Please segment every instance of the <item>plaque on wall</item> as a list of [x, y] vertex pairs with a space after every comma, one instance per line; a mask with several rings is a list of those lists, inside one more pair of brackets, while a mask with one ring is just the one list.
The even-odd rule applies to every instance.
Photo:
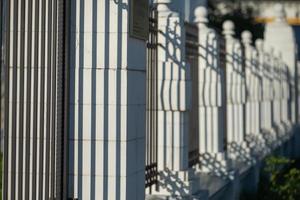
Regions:
[[131, 0], [130, 19], [130, 26], [129, 24], [130, 32], [130, 36], [139, 39], [144, 40], [148, 40], [149, 28], [149, 0]]

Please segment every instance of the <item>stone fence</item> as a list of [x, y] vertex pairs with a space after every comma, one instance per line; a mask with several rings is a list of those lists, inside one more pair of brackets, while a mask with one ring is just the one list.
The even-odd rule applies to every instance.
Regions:
[[[146, 176], [146, 180], [154, 178], [153, 185], [146, 188], [148, 198], [163, 198], [171, 197], [203, 199], [209, 198], [216, 199], [237, 199], [241, 190], [256, 190], [258, 182], [260, 164], [265, 157], [275, 152], [290, 157], [295, 157], [297, 153], [295, 136], [298, 123], [297, 117], [299, 113], [296, 103], [299, 99], [295, 73], [297, 66], [295, 60], [295, 42], [290, 28], [284, 20], [281, 5], [275, 8], [278, 18], [274, 23], [266, 26], [265, 39], [257, 39], [253, 45], [252, 33], [246, 30], [242, 32], [241, 39], [235, 38], [235, 27], [233, 21], [224, 21], [222, 33], [208, 26], [207, 11], [205, 7], [197, 7], [194, 11], [194, 22], [184, 22], [179, 8], [175, 9], [171, 1], [158, 1], [158, 69], [157, 79], [153, 78], [148, 80], [148, 84], [158, 83], [158, 90], [155, 94], [158, 98], [157, 115], [157, 171], [152, 173], [153, 176]], [[283, 43], [282, 37], [291, 45]], [[146, 135], [155, 134], [148, 131]]]

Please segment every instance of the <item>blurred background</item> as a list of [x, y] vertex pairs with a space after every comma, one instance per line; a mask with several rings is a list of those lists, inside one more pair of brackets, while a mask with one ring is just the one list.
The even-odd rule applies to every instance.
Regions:
[[[282, 4], [284, 8], [288, 23], [293, 27], [298, 47], [300, 46], [300, 0], [208, 0], [207, 2], [203, 1], [204, 5], [206, 2], [209, 12], [209, 19], [210, 25], [221, 29], [223, 21], [227, 19], [231, 20], [235, 23], [236, 27], [236, 36], [240, 38], [241, 32], [246, 29], [251, 31], [253, 34], [253, 38], [254, 42], [257, 38], [263, 38], [265, 24], [272, 22], [275, 18], [274, 13], [274, 5], [278, 3]], [[298, 49], [298, 57], [300, 52]]]

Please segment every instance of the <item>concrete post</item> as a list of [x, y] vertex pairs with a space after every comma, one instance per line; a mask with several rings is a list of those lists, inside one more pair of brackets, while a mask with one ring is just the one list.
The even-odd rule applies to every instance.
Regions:
[[246, 83], [247, 93], [247, 99], [245, 107], [246, 135], [247, 144], [252, 151], [255, 155], [260, 156], [265, 149], [264, 141], [260, 132], [261, 123], [260, 112], [260, 101], [261, 97], [260, 90], [260, 68], [258, 64], [259, 59], [257, 50], [251, 45], [252, 41], [252, 34], [248, 31], [244, 31], [242, 34], [242, 41], [244, 46], [245, 72]]
[[264, 41], [261, 39], [257, 39], [255, 42], [255, 46], [258, 54], [257, 61], [258, 73], [260, 78], [258, 87], [259, 105], [259, 113], [260, 126], [259, 130], [260, 132], [260, 136], [264, 142], [264, 151], [262, 155], [263, 156], [265, 156], [270, 150], [267, 144], [267, 142], [264, 135], [268, 134], [266, 130], [268, 129], [268, 116], [269, 114], [267, 110], [267, 106], [268, 98], [267, 99], [268, 83], [269, 79], [267, 78], [268, 73], [265, 68], [265, 60], [266, 56], [264, 50]]
[[256, 110], [255, 101], [255, 73], [254, 75], [255, 67], [253, 64], [255, 58], [253, 57], [257, 55], [255, 55], [253, 47], [251, 46], [252, 40], [252, 36], [251, 32], [247, 31], [243, 31], [245, 32], [242, 32], [242, 42], [244, 46], [244, 47], [245, 71], [247, 97], [246, 106], [245, 104], [246, 110], [245, 109], [246, 114], [245, 117], [246, 125], [245, 123], [246, 129], [246, 134], [257, 134], [256, 132], [257, 120], [256, 122], [257, 117], [256, 114], [257, 114]]
[[[198, 79], [199, 97], [199, 107], [198, 111], [199, 115], [199, 152], [201, 156], [201, 171], [208, 171], [212, 169], [210, 166], [217, 162], [223, 164], [218, 167], [222, 168], [226, 168], [224, 148], [224, 122], [223, 115], [225, 103], [223, 98], [224, 92], [224, 86], [221, 81], [224, 80], [224, 69], [220, 67], [219, 50], [219, 35], [212, 29], [207, 26], [208, 19], [207, 18], [207, 11], [205, 7], [198, 7], [195, 11], [195, 21], [197, 24], [199, 32], [199, 56], [198, 61], [199, 69], [198, 73], [199, 81]], [[218, 169], [223, 170], [225, 169]]]
[[274, 74], [274, 64], [275, 66], [274, 59], [274, 48], [270, 46], [265, 46], [265, 52], [264, 65], [263, 63], [264, 69], [264, 78], [265, 76], [264, 83], [265, 104], [264, 108], [265, 126], [263, 130], [264, 135], [269, 145], [273, 148], [277, 145], [276, 136], [276, 131], [273, 127], [274, 116], [273, 115], [273, 110], [274, 90], [273, 84]]
[[236, 160], [240, 160], [244, 161], [249, 160], [249, 150], [245, 142], [245, 128], [244, 105], [246, 101], [245, 86], [245, 77], [243, 67], [243, 52], [242, 47], [239, 41], [234, 38], [234, 25], [232, 21], [227, 20], [223, 24], [223, 33], [225, 37], [226, 41], [226, 50], [227, 54], [226, 59], [226, 68], [227, 100], [227, 131], [229, 147], [229, 156]]
[[296, 46], [294, 33], [292, 27], [286, 22], [284, 10], [283, 5], [277, 4], [274, 9], [274, 15], [276, 16], [276, 20], [272, 23], [266, 25], [265, 32], [265, 40], [266, 46], [272, 46], [276, 52], [282, 52], [282, 59], [287, 65], [289, 70], [290, 76], [290, 83], [289, 83], [291, 91], [291, 95], [289, 101], [290, 106], [289, 113], [289, 117], [292, 123], [296, 123], [296, 118], [299, 113], [297, 109], [299, 108], [295, 95], [298, 93], [296, 89], [297, 80], [296, 75], [297, 71], [296, 64]]
[[121, 199], [140, 200], [145, 198], [145, 115], [146, 54], [146, 45], [145, 41], [132, 38], [129, 34], [129, 1], [94, 1], [90, 0], [80, 1], [71, 1], [70, 54], [70, 112], [69, 161], [69, 197], [81, 199], [99, 199], [108, 200]]
[[[158, 145], [158, 170], [160, 171], [159, 182], [160, 190], [153, 193], [161, 195], [189, 196], [190, 192], [188, 165], [188, 147], [189, 115], [191, 90], [191, 82], [189, 65], [185, 64], [185, 45], [184, 12], [184, 8], [175, 1], [169, 0], [157, 0], [158, 20], [158, 27], [159, 31], [158, 40], [159, 45], [158, 52], [158, 76], [157, 80], [158, 86]], [[180, 189], [176, 186], [180, 184]]]

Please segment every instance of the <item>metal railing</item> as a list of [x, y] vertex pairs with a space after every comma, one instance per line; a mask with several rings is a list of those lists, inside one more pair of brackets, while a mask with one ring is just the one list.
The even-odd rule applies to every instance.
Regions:
[[153, 185], [157, 184], [158, 175], [157, 168], [157, 132], [158, 132], [157, 128], [158, 124], [157, 109], [157, 104], [158, 100], [157, 91], [158, 88], [156, 78], [157, 80], [157, 73], [158, 61], [157, 57], [158, 43], [157, 38], [158, 34], [157, 15], [157, 11], [153, 8], [150, 13], [149, 22], [149, 39], [147, 43], [147, 67], [146, 71], [147, 75], [147, 80], [146, 113], [146, 156], [145, 179], [145, 188], [150, 187]]
[[198, 163], [199, 163], [199, 141], [198, 118], [198, 67], [199, 49], [198, 34], [198, 30], [197, 26], [188, 23], [185, 24], [186, 34], [186, 41], [185, 45], [186, 49], [186, 61], [190, 66], [191, 71], [192, 93], [192, 106], [190, 111], [190, 115], [189, 142], [189, 166], [191, 167]]
[[224, 37], [219, 34], [218, 36], [219, 42], [219, 62], [221, 70], [223, 70], [223, 81], [222, 81], [224, 92], [222, 96], [223, 101], [222, 101], [224, 105], [223, 106], [223, 114], [224, 124], [223, 147], [224, 151], [228, 150], [227, 149], [227, 140], [228, 142], [227, 135], [227, 108], [226, 104], [227, 98], [227, 93], [226, 82], [227, 84], [226, 77], [226, 41]]

